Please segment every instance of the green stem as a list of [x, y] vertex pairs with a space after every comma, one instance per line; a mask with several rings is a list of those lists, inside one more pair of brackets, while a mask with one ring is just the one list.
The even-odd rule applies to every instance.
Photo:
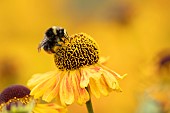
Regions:
[[[89, 101], [86, 102], [86, 107], [88, 111], [88, 113], [94, 113], [91, 100], [91, 96], [88, 98], [90, 98]], [[89, 92], [88, 88], [86, 88], [88, 92]], [[90, 93], [89, 94], [90, 96]]]
[[86, 102], [86, 106], [88, 111], [88, 113], [94, 113], [93, 110], [91, 99], [90, 100]]

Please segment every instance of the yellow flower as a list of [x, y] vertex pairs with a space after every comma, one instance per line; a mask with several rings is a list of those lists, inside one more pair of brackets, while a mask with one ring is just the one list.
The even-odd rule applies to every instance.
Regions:
[[38, 100], [34, 99], [34, 97], [30, 95], [29, 96], [30, 90], [24, 86], [20, 85], [13, 85], [9, 87], [8, 87], [1, 92], [0, 97], [0, 113], [45, 113], [49, 112], [56, 113], [66, 113], [66, 109], [63, 107], [56, 104], [51, 103], [49, 104], [40, 104], [39, 105]]
[[[109, 69], [100, 63], [99, 56], [99, 49], [97, 44], [92, 37], [84, 33], [78, 33], [80, 34], [75, 34], [69, 37], [69, 39], [64, 42], [61, 46], [54, 47], [54, 60], [57, 67], [57, 69], [53, 71], [44, 73], [42, 74], [36, 74], [29, 80], [27, 85], [32, 89], [30, 94], [35, 96], [33, 97], [38, 98], [42, 97], [42, 100], [49, 102], [53, 100], [54, 99], [60, 100], [61, 104], [65, 106], [65, 105], [69, 105], [73, 103], [73, 102], [77, 102], [78, 104], [82, 104], [86, 103], [89, 99], [89, 94], [93, 94], [95, 97], [99, 98], [101, 94], [103, 95], [107, 95], [111, 91], [121, 91], [121, 87], [120, 89], [117, 79], [121, 79], [125, 76], [121, 76], [115, 72]], [[105, 60], [103, 58], [101, 62]]]

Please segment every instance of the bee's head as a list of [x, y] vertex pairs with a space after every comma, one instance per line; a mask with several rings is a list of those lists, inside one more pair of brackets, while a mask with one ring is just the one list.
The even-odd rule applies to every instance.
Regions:
[[45, 33], [45, 37], [44, 38], [52, 39], [53, 38], [56, 36], [55, 29], [54, 31], [52, 27], [48, 29]]
[[50, 40], [57, 38], [61, 38], [63, 37], [68, 38], [64, 36], [68, 35], [67, 34], [67, 33], [65, 29], [61, 27], [54, 26], [50, 28], [46, 31], [46, 33], [45, 34], [47, 38], [52, 39]]

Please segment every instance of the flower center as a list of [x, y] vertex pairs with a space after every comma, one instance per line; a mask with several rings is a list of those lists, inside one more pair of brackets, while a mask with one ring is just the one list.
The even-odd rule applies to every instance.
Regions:
[[30, 91], [29, 89], [24, 86], [20, 85], [13, 85], [3, 90], [0, 96], [0, 103], [7, 102], [11, 99], [15, 98], [14, 97], [18, 98], [22, 98], [26, 96], [27, 95], [29, 95]]
[[20, 85], [14, 85], [9, 87], [5, 89], [4, 89], [0, 95], [0, 110], [1, 112], [4, 107], [5, 109], [10, 110], [11, 108], [11, 106], [27, 105], [29, 102], [34, 100], [33, 97], [29, 95], [30, 91], [29, 89], [24, 86]]
[[99, 49], [97, 44], [94, 40], [93, 38], [88, 35], [84, 33], [78, 33], [80, 34], [75, 34], [71, 36], [70, 37], [67, 41], [66, 39], [65, 42], [62, 46], [57, 48], [56, 50], [56, 54], [54, 55], [55, 61], [56, 66], [60, 69], [63, 70], [73, 70], [78, 69], [82, 67], [92, 65], [98, 62], [99, 58]]

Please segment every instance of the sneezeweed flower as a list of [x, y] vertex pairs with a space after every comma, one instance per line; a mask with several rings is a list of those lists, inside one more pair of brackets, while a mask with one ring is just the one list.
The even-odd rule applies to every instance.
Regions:
[[[61, 104], [65, 106], [74, 103], [72, 102], [76, 102], [79, 104], [84, 104], [90, 100], [90, 94], [94, 95], [95, 97], [99, 98], [101, 94], [106, 96], [112, 91], [118, 91], [118, 92], [122, 91], [117, 80], [117, 79], [121, 79], [125, 76], [121, 76], [115, 72], [101, 64], [99, 54], [99, 48], [95, 40], [90, 36], [85, 33], [80, 33], [72, 35], [67, 38], [63, 37], [63, 38], [59, 37], [58, 31], [62, 29], [57, 27], [52, 27], [46, 32], [46, 36], [40, 45], [39, 50], [42, 46], [46, 52], [54, 54], [54, 59], [57, 69], [53, 71], [48, 72], [41, 74], [35, 74], [28, 82], [28, 86], [32, 89], [30, 94], [37, 98], [42, 97], [42, 100], [49, 102], [55, 99], [60, 100]], [[53, 42], [59, 44], [61, 46], [56, 46]], [[58, 37], [59, 39], [64, 41], [57, 41]], [[48, 34], [49, 30], [51, 35]]]
[[24, 86], [20, 85], [12, 85], [3, 90], [1, 94], [0, 95], [0, 113], [46, 113], [50, 111], [53, 113], [65, 113], [66, 111], [67, 110], [63, 107], [55, 104], [38, 104], [38, 100], [34, 99], [34, 97], [30, 95], [30, 90]]

